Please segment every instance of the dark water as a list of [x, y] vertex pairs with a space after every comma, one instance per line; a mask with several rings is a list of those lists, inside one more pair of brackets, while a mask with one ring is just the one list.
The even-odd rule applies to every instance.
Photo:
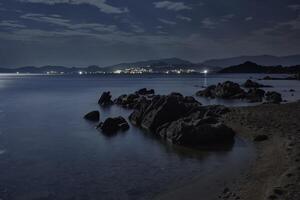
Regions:
[[[176, 186], [188, 183], [194, 179], [207, 176], [214, 176], [214, 172], [225, 173], [230, 169], [243, 170], [253, 158], [253, 150], [250, 145], [238, 139], [232, 149], [215, 152], [192, 150], [167, 144], [154, 138], [132, 126], [128, 132], [119, 134], [114, 137], [106, 137], [94, 128], [95, 124], [88, 123], [81, 118], [86, 112], [97, 109], [101, 110], [101, 120], [109, 116], [128, 116], [130, 112], [119, 107], [113, 106], [104, 110], [98, 107], [97, 101], [102, 91], [109, 89], [116, 98], [120, 94], [132, 92], [142, 87], [154, 88], [160, 95], [176, 91], [192, 96], [198, 89], [193, 85], [201, 85], [210, 84], [224, 80], [224, 77], [211, 77], [205, 78], [197, 76], [181, 77], [150, 76], [144, 77], [112, 76], [17, 76], [0, 75], [0, 199], [98, 199], [149, 199]], [[234, 80], [243, 81], [243, 77], [236, 76]], [[205, 104], [216, 103], [200, 99]], [[233, 102], [224, 102], [228, 104], [233, 104]]]

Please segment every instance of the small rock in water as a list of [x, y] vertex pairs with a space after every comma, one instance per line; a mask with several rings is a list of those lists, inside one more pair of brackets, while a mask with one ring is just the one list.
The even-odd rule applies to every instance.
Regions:
[[113, 104], [113, 101], [111, 100], [112, 96], [110, 93], [110, 91], [106, 92], [103, 92], [98, 102], [99, 105], [104, 106], [108, 106]]
[[107, 118], [103, 123], [101, 122], [98, 127], [99, 129], [100, 127], [103, 132], [103, 133], [110, 134], [117, 133], [115, 132], [121, 131], [125, 131], [129, 129], [129, 125], [125, 119], [123, 117], [119, 116], [120, 117], [112, 118]]
[[98, 111], [92, 111], [88, 113], [83, 117], [87, 120], [92, 121], [99, 121], [100, 119], [100, 112]]

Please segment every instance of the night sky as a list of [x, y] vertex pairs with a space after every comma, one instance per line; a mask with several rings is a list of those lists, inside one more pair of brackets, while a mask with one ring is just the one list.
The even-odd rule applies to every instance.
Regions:
[[104, 66], [121, 62], [126, 62], [159, 58], [178, 57], [192, 61], [197, 62], [212, 58], [219, 58], [243, 55], [258, 55], [262, 54], [285, 55], [300, 53], [300, 0], [294, 0], [180, 0], [176, 1], [142, 0], [0, 0], [0, 67], [16, 67], [30, 65], [48, 65], [85, 66], [94, 64]]

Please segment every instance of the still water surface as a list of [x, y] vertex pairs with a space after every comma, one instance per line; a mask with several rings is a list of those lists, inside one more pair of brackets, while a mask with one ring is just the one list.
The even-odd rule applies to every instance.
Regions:
[[[89, 111], [99, 109], [101, 113], [101, 120], [107, 118], [121, 115], [127, 117], [131, 112], [116, 106], [104, 109], [98, 107], [97, 101], [102, 91], [110, 90], [115, 97], [125, 93], [129, 93], [143, 87], [154, 88], [158, 94], [167, 94], [173, 91], [180, 92], [185, 95], [192, 95], [201, 88], [194, 87], [217, 83], [229, 78], [222, 76], [210, 76], [205, 78], [201, 76], [186, 76], [182, 77], [172, 76], [137, 76], [133, 77], [125, 76], [26, 76], [0, 75], [0, 198], [4, 200], [9, 199], [96, 199], [123, 199], [150, 199], [159, 194], [177, 187], [191, 182], [191, 180], [213, 176], [220, 173], [227, 173], [232, 169], [238, 172], [243, 170], [253, 158], [253, 148], [247, 142], [237, 139], [232, 149], [217, 152], [194, 150], [170, 145], [156, 139], [131, 125], [130, 130], [112, 137], [106, 137], [95, 129], [95, 125], [82, 119], [83, 115]], [[202, 99], [198, 100], [205, 104], [222, 103], [228, 105], [246, 105], [246, 102], [218, 102]], [[282, 81], [277, 83], [276, 89], [281, 91], [289, 89], [293, 84]], [[239, 76], [235, 75], [229, 79], [239, 82], [244, 81], [247, 75]], [[285, 97], [290, 97], [288, 91]]]

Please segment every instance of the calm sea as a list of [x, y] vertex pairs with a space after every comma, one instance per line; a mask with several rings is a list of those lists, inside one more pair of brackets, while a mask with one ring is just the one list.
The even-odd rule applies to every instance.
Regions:
[[[0, 75], [0, 199], [24, 200], [51, 199], [91, 199], [134, 200], [151, 199], [160, 194], [190, 183], [194, 180], [207, 180], [207, 177], [213, 177], [233, 170], [237, 172], [243, 170], [253, 158], [253, 149], [247, 142], [237, 139], [234, 145], [231, 149], [216, 152], [195, 150], [174, 146], [153, 138], [148, 134], [132, 126], [129, 131], [117, 135], [113, 137], [106, 137], [95, 129], [95, 124], [89, 123], [81, 118], [85, 113], [92, 110], [101, 110], [101, 121], [108, 117], [121, 116], [127, 117], [131, 111], [114, 106], [102, 110], [97, 104], [98, 98], [103, 91], [111, 90], [114, 98], [122, 94], [133, 92], [139, 88], [146, 87], [155, 89], [158, 94], [167, 94], [174, 91], [187, 95], [192, 95], [204, 86], [227, 80], [232, 80], [240, 83], [246, 80], [250, 75], [239, 75], [177, 76], [68, 76], [16, 75]], [[293, 81], [266, 81], [262, 83], [275, 86], [271, 90], [277, 90], [283, 93], [284, 97], [289, 100], [299, 99], [299, 82]], [[199, 99], [204, 104], [248, 105], [246, 102], [234, 101], [222, 101]], [[227, 180], [221, 180], [217, 183], [202, 182], [204, 190], [212, 184], [223, 184]], [[297, 89], [293, 97], [288, 90]]]

